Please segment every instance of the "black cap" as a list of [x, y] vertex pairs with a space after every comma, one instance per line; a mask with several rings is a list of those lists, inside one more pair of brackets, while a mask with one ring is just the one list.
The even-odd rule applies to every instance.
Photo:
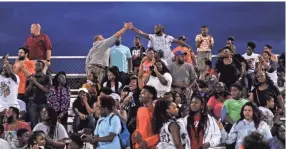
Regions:
[[188, 39], [183, 35], [182, 35], [180, 36], [179, 36], [178, 40], [184, 40], [184, 41]]
[[229, 36], [231, 37], [228, 37], [228, 40], [234, 41], [234, 37], [233, 36]]

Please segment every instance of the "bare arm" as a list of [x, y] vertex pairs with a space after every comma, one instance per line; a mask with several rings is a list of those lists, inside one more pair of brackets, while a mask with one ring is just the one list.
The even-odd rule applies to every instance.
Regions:
[[170, 132], [172, 135], [173, 141], [174, 139], [174, 144], [176, 148], [177, 149], [184, 149], [184, 148], [181, 142], [180, 131], [180, 126], [176, 123], [171, 123], [169, 126]]
[[184, 42], [177, 39], [174, 39], [173, 42], [182, 46], [186, 47], [192, 52], [193, 51], [192, 47], [188, 45]]
[[48, 49], [46, 53], [47, 55], [47, 60], [50, 60], [51, 58], [51, 51], [53, 50], [49, 49]]
[[233, 125], [235, 123], [230, 117], [228, 113], [225, 115], [225, 120], [223, 121], [227, 121], [226, 122]]
[[129, 72], [132, 72], [133, 69], [132, 58], [129, 58], [128, 60], [128, 64]]
[[131, 29], [138, 34], [143, 37], [149, 40], [150, 40], [149, 35], [146, 33], [145, 33], [142, 31], [138, 29], [133, 26]]
[[12, 67], [10, 65], [8, 60], [4, 60], [4, 66], [7, 72], [9, 77], [11, 77], [12, 80], [16, 82], [17, 82], [17, 80], [16, 76], [13, 71]]

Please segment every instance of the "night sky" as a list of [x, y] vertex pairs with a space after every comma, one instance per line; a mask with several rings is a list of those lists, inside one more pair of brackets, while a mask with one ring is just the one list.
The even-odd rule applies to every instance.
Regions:
[[[272, 45], [274, 53], [282, 53], [285, 49], [285, 2], [182, 2], [178, 3], [172, 2], [127, 2], [117, 3], [113, 2], [57, 3], [53, 2], [47, 3], [11, 3], [0, 2], [0, 56], [8, 53], [11, 55], [16, 55], [18, 51], [18, 47], [22, 46], [30, 32], [30, 24], [39, 22], [42, 26], [42, 32], [48, 34], [52, 42], [53, 48], [53, 55], [62, 56], [85, 56], [91, 47], [94, 35], [101, 34], [105, 37], [110, 36], [123, 27], [123, 21], [129, 21], [133, 22], [134, 26], [148, 33], [153, 33], [154, 24], [164, 24], [166, 34], [172, 35], [177, 38], [180, 35], [185, 35], [189, 39], [188, 44], [195, 48], [194, 38], [198, 32], [199, 34], [201, 25], [205, 25], [209, 26], [210, 34], [214, 36], [215, 42], [214, 54], [225, 45], [225, 41], [228, 36], [234, 36], [238, 53], [244, 53], [246, 48], [246, 41], [254, 41], [257, 45], [257, 52], [260, 53], [264, 45], [268, 44]], [[134, 32], [128, 31], [123, 36], [123, 44], [130, 47], [133, 43]], [[148, 41], [143, 39], [145, 47]]]

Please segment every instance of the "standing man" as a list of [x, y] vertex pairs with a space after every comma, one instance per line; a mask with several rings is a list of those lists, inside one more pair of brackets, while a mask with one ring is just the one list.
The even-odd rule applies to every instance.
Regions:
[[31, 60], [41, 60], [45, 63], [45, 67], [43, 71], [45, 75], [47, 71], [49, 66], [51, 65], [51, 55], [52, 45], [48, 35], [41, 33], [41, 25], [37, 23], [35, 23], [31, 25], [31, 30], [30, 28], [31, 33], [30, 37], [29, 35], [24, 45], [24, 47], [28, 48], [30, 50], [28, 59], [29, 58]]
[[86, 61], [86, 73], [90, 72], [90, 71], [94, 73], [98, 77], [98, 81], [101, 82], [106, 72], [107, 67], [109, 67], [109, 57], [110, 51], [109, 47], [129, 28], [132, 27], [132, 23], [130, 22], [128, 23], [124, 23], [124, 27], [112, 36], [106, 39], [101, 35], [96, 35], [94, 38], [93, 46], [90, 50], [87, 56]]
[[18, 91], [18, 99], [20, 99], [26, 103], [27, 105], [28, 101], [25, 97], [26, 82], [27, 78], [35, 73], [35, 65], [34, 61], [29, 60], [28, 57], [29, 53], [29, 49], [25, 47], [20, 47], [19, 50], [18, 54], [18, 58], [15, 62], [14, 67], [14, 71], [19, 77], [20, 81]]
[[117, 66], [119, 70], [120, 74], [120, 80], [123, 86], [127, 85], [129, 83], [129, 79], [128, 74], [132, 74], [132, 60], [131, 53], [129, 48], [121, 44], [121, 38], [120, 38], [115, 41], [115, 45], [110, 49], [110, 67], [115, 66]]
[[198, 65], [200, 73], [200, 74], [204, 72], [205, 65], [204, 65], [206, 60], [210, 60], [211, 62], [212, 56], [211, 50], [213, 49], [214, 43], [214, 38], [210, 35], [208, 33], [208, 27], [204, 25], [201, 28], [201, 34], [198, 34], [195, 39], [198, 55]]
[[229, 36], [226, 42], [226, 47], [230, 47], [230, 48], [232, 52], [232, 53], [236, 54], [236, 47], [234, 41], [234, 37], [230, 36], [230, 38]]
[[258, 57], [260, 56], [259, 54], [255, 53], [254, 53], [256, 46], [256, 44], [252, 42], [248, 42], [247, 44], [247, 48], [246, 53], [242, 55], [245, 59], [247, 62], [249, 66], [249, 68], [247, 72], [246, 71], [246, 76], [248, 83], [248, 91], [250, 91], [253, 86], [255, 82], [255, 74], [254, 72], [256, 67], [256, 63], [260, 62], [259, 61]]
[[[173, 50], [173, 54], [174, 54], [178, 51], [182, 51], [186, 53], [186, 62], [194, 65], [195, 67], [197, 64], [197, 62], [194, 52], [190, 50], [186, 47], [180, 45], [178, 46]], [[178, 40], [179, 40], [185, 43], [187, 42], [187, 38], [183, 35], [179, 36]]]
[[130, 50], [132, 57], [133, 72], [137, 75], [138, 73], [141, 62], [142, 59], [144, 55], [143, 54], [145, 53], [145, 49], [143, 45], [142, 46], [141, 38], [137, 36], [134, 39], [134, 47], [130, 48]]
[[25, 91], [26, 95], [26, 97], [29, 101], [28, 109], [29, 117], [31, 121], [31, 128], [32, 128], [37, 124], [38, 124], [40, 117], [40, 112], [42, 109], [43, 108], [47, 107], [47, 97], [46, 95], [49, 91], [50, 82], [50, 78], [49, 76], [44, 74], [43, 71], [44, 67], [45, 69], [45, 64], [43, 61], [37, 60], [35, 66], [35, 75], [32, 76], [27, 79], [27, 86]]
[[192, 64], [186, 63], [185, 60], [186, 53], [182, 51], [177, 51], [175, 54], [176, 61], [169, 65], [169, 69], [172, 77], [172, 90], [177, 92], [180, 94], [185, 94], [183, 95], [187, 98], [184, 99], [190, 99], [191, 96], [193, 91], [192, 92], [192, 88], [196, 81], [196, 73]]
[[1, 71], [0, 78], [0, 112], [1, 112], [10, 107], [15, 107], [19, 109], [19, 104], [17, 100], [18, 91], [19, 83], [19, 78], [13, 71], [11, 63], [10, 65], [8, 59], [8, 55], [7, 55], [3, 58], [4, 64], [4, 65]]
[[164, 53], [164, 59], [165, 59], [169, 62], [167, 63], [171, 62], [174, 55], [172, 52], [171, 47], [171, 43], [175, 43], [189, 48], [192, 52], [192, 48], [190, 46], [183, 42], [169, 35], [164, 34], [164, 28], [161, 24], [157, 24], [154, 28], [154, 34], [147, 34], [144, 32], [138, 29], [133, 26], [131, 29], [138, 34], [143, 37], [149, 40], [148, 47], [149, 48], [151, 47], [156, 51], [162, 50]]
[[271, 46], [267, 44], [264, 46], [264, 48], [263, 52], [266, 51], [270, 53], [271, 55], [270, 59], [275, 62], [278, 62], [278, 57], [274, 54], [272, 52], [272, 46]]

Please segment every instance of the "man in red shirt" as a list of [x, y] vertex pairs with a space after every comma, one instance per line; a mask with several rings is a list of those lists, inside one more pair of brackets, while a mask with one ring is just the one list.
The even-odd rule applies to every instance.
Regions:
[[45, 68], [43, 71], [45, 74], [47, 70], [51, 63], [50, 61], [51, 57], [51, 53], [52, 47], [51, 42], [49, 38], [46, 34], [41, 33], [41, 28], [40, 24], [36, 23], [35, 23], [31, 25], [31, 35], [29, 36], [28, 37], [24, 45], [24, 47], [26, 47], [30, 49], [29, 57], [27, 57], [31, 60], [41, 60], [45, 62]]
[[18, 109], [14, 107], [10, 107], [6, 113], [5, 115], [6, 119], [6, 123], [4, 125], [4, 131], [17, 131], [19, 129], [27, 129], [30, 133], [31, 131], [31, 129], [28, 123], [21, 121], [18, 120], [19, 116], [19, 109]]

